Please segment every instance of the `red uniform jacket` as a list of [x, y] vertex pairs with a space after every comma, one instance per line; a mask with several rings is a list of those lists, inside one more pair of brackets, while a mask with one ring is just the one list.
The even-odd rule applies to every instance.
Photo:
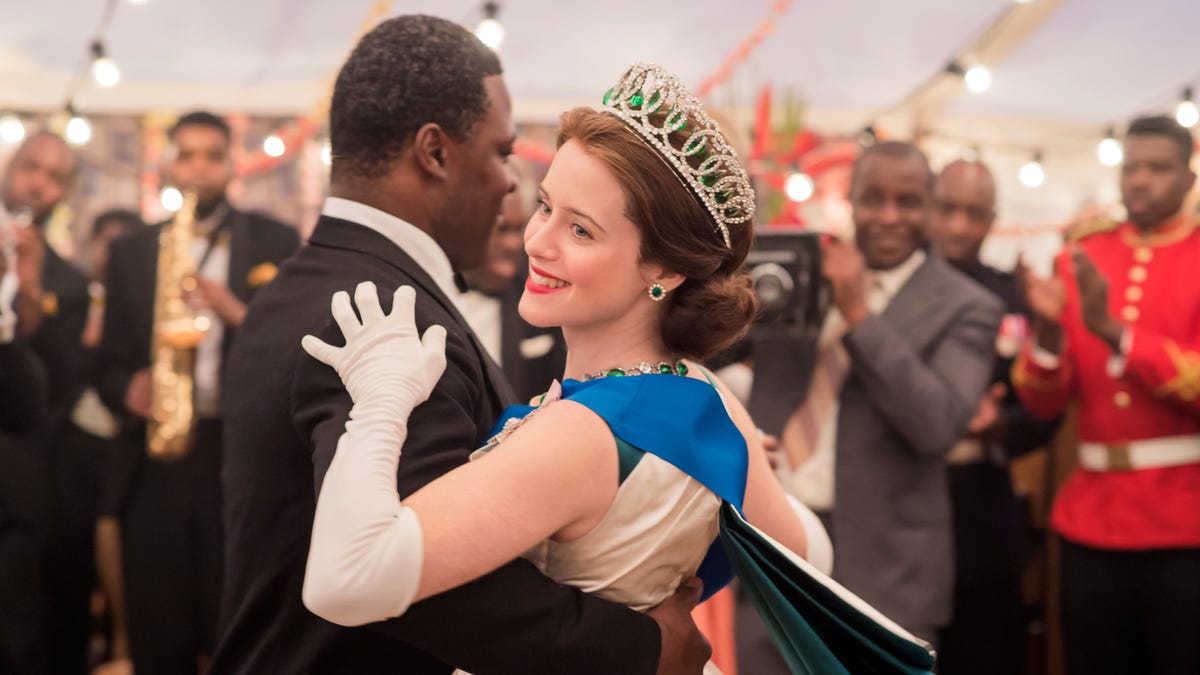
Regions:
[[[1111, 313], [1127, 327], [1128, 353], [1123, 373], [1113, 378], [1107, 367], [1112, 350], [1085, 328], [1080, 311], [1080, 300], [1069, 253], [1058, 257], [1057, 272], [1067, 288], [1067, 303], [1062, 323], [1066, 344], [1057, 368], [1047, 370], [1032, 360], [1030, 341], [1013, 367], [1013, 381], [1020, 398], [1035, 415], [1048, 418], [1060, 414], [1071, 400], [1078, 400], [1080, 440], [1108, 444], [1200, 433], [1200, 231], [1190, 219], [1181, 218], [1144, 238], [1130, 222], [1078, 242], [1108, 283], [1108, 302]], [[1200, 546], [1200, 462], [1177, 466], [1121, 471], [1076, 470], [1059, 493], [1052, 511], [1052, 525], [1067, 539], [1098, 548], [1132, 550]]]

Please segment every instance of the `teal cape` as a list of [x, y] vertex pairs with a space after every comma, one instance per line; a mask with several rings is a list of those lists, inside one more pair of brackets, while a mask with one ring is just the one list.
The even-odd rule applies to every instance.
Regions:
[[[935, 659], [927, 645], [911, 636], [746, 522], [742, 509], [748, 470], [748, 452], [744, 437], [730, 418], [716, 389], [711, 384], [692, 378], [669, 375], [650, 375], [600, 378], [583, 382], [569, 379], [562, 382], [562, 397], [588, 407], [608, 424], [622, 453], [622, 476], [627, 475], [627, 449], [655, 455], [697, 480], [723, 500], [720, 515], [720, 532], [697, 573], [704, 583], [705, 599], [726, 585], [736, 574], [764, 620], [792, 672], [805, 675], [929, 675]], [[497, 422], [493, 434], [499, 433], [509, 419], [525, 417], [534, 406], [510, 406]]]

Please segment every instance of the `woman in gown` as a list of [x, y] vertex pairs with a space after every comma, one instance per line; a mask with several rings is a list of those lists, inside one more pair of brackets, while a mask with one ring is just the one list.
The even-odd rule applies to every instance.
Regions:
[[807, 550], [805, 527], [774, 478], [749, 415], [698, 362], [745, 334], [757, 307], [743, 261], [752, 245], [754, 196], [743, 169], [717, 126], [679, 82], [656, 66], [637, 65], [605, 96], [603, 110], [575, 109], [563, 114], [556, 155], [541, 188], [539, 206], [524, 235], [531, 271], [519, 313], [534, 326], [560, 325], [569, 348], [564, 380], [534, 408], [511, 409], [497, 425], [496, 436], [467, 463], [400, 501], [394, 480], [410, 411], [428, 397], [444, 366], [444, 332], [435, 325], [421, 338], [412, 322], [413, 290], [398, 289], [390, 316], [382, 314], [374, 287], [365, 283], [356, 291], [357, 317], [345, 292], [334, 295], [333, 313], [348, 343], [338, 349], [309, 336], [303, 344], [310, 354], [337, 369], [355, 404], [318, 498], [303, 594], [308, 609], [337, 624], [356, 625], [398, 616], [413, 602], [469, 582], [519, 555], [531, 559], [551, 578], [637, 609], [653, 607], [695, 575], [716, 537], [721, 501], [732, 503], [757, 527], [801, 557]]

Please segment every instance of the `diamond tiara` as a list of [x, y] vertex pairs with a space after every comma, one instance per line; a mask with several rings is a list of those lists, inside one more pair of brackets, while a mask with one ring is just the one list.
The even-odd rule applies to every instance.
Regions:
[[[616, 85], [605, 92], [602, 109], [616, 116], [637, 133], [674, 171], [681, 180], [702, 202], [710, 214], [727, 248], [731, 248], [729, 227], [752, 220], [755, 210], [754, 192], [733, 148], [729, 145], [716, 122], [708, 116], [699, 100], [688, 91], [676, 77], [655, 64], [637, 63], [628, 69]], [[679, 148], [672, 142], [671, 135], [694, 124], [695, 128]], [[702, 161], [694, 168], [688, 160], [697, 157]], [[655, 121], [656, 113], [665, 113]]]

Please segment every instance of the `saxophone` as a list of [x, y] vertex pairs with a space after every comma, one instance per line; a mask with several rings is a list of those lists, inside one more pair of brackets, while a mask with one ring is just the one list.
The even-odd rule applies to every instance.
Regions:
[[179, 459], [188, 451], [194, 426], [193, 385], [195, 351], [210, 326], [209, 318], [196, 315], [186, 303], [184, 292], [196, 289], [195, 264], [191, 251], [197, 195], [185, 192], [183, 204], [174, 217], [160, 232], [152, 333], [150, 370], [152, 393], [151, 413], [147, 427], [147, 453], [154, 458], [164, 460]]

